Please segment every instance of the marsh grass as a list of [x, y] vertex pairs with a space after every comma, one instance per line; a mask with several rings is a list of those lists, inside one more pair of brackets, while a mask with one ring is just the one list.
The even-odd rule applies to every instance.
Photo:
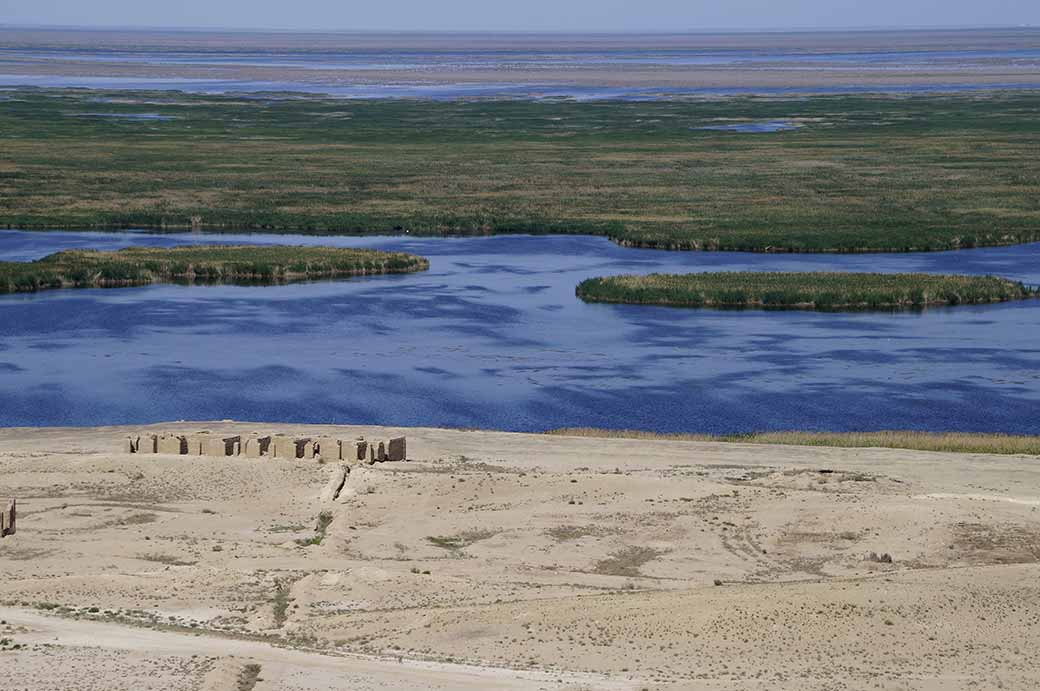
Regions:
[[705, 273], [674, 274], [625, 275], [587, 279], [577, 286], [576, 293], [583, 301], [690, 307], [801, 309], [832, 311], [902, 309], [944, 305], [975, 304], [1031, 298], [1038, 293], [1020, 283], [990, 276], [821, 272], [709, 272]]
[[[317, 97], [292, 99], [137, 92], [25, 89], [6, 92], [0, 107], [0, 226], [30, 228], [189, 228], [195, 216], [201, 229], [313, 233], [414, 234], [573, 233], [606, 235], [625, 245], [669, 249], [788, 251], [939, 250], [1040, 240], [1040, 92], [900, 97], [830, 96], [785, 99], [744, 97], [691, 102], [349, 101]], [[769, 134], [739, 134], [696, 129], [718, 121], [796, 120], [804, 125], [796, 130]], [[96, 97], [118, 99], [110, 108], [121, 114], [159, 113], [170, 120], [81, 117], [97, 110]]]
[[609, 430], [589, 428], [566, 428], [546, 432], [551, 435], [584, 437], [680, 441], [701, 441], [852, 448], [887, 448], [956, 453], [1040, 455], [1040, 436], [1020, 436], [982, 433], [898, 431], [832, 433], [822, 432], [771, 432], [742, 435], [669, 434], [630, 430]]
[[351, 276], [418, 271], [429, 267], [426, 259], [412, 255], [365, 249], [314, 247], [204, 246], [153, 248], [133, 247], [111, 252], [88, 250], [72, 250], [55, 253], [33, 262], [0, 262], [0, 293], [27, 292], [56, 288], [105, 287], [138, 286], [161, 282], [206, 283], [235, 282], [278, 283], [299, 280], [325, 279]]

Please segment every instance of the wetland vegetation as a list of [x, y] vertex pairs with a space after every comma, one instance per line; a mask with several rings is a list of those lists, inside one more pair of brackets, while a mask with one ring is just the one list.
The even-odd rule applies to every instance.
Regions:
[[893, 431], [831, 433], [827, 432], [769, 432], [733, 435], [685, 434], [666, 434], [629, 430], [609, 430], [589, 428], [566, 428], [549, 431], [550, 435], [682, 441], [702, 441], [852, 448], [888, 448], [955, 453], [1013, 454], [1040, 456], [1040, 436], [950, 432]]
[[[0, 226], [15, 228], [187, 228], [193, 224], [207, 230], [261, 230], [302, 233], [411, 234], [574, 233], [605, 235], [624, 245], [673, 249], [777, 251], [913, 251], [1010, 244], [1040, 240], [1040, 94], [1032, 92], [974, 95], [756, 97], [652, 102], [343, 100], [283, 94], [211, 96], [185, 93], [15, 89], [0, 98]], [[741, 123], [791, 122], [790, 130], [764, 133], [733, 132]]]
[[932, 306], [987, 303], [1029, 298], [1038, 292], [1018, 282], [990, 276], [941, 275], [916, 273], [800, 272], [706, 272], [682, 274], [625, 275], [587, 279], [578, 285], [576, 293], [583, 301], [689, 307], [792, 309], [823, 310], [906, 309]]
[[128, 287], [163, 282], [209, 283], [232, 282], [279, 283], [298, 280], [342, 278], [351, 276], [419, 271], [428, 268], [427, 259], [409, 254], [363, 249], [319, 247], [209, 246], [202, 245], [171, 248], [132, 247], [112, 252], [89, 250], [73, 250], [58, 252], [32, 262], [0, 262], [0, 293], [29, 292], [54, 288], [85, 287]]

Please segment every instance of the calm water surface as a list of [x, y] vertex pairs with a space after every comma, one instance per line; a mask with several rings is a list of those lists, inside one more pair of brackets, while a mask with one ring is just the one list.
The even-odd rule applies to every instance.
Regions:
[[[0, 87], [16, 86], [179, 90], [202, 93], [298, 92], [348, 98], [421, 98], [425, 99], [494, 98], [539, 99], [548, 98], [648, 100], [742, 94], [797, 94], [918, 93], [1040, 88], [1035, 75], [1040, 62], [1040, 45], [1027, 29], [1020, 32], [956, 32], [944, 43], [925, 33], [906, 33], [802, 36], [795, 41], [778, 33], [772, 41], [749, 35], [725, 40], [721, 36], [679, 39], [658, 36], [570, 37], [559, 35], [498, 37], [495, 42], [511, 48], [452, 49], [443, 36], [435, 41], [439, 48], [420, 48], [431, 36], [384, 36], [396, 48], [357, 49], [372, 37], [344, 37], [343, 49], [323, 49], [308, 45], [304, 34], [294, 44], [289, 33], [280, 36], [277, 46], [267, 46], [264, 36], [249, 48], [241, 36], [229, 41], [187, 32], [179, 37], [184, 49], [172, 49], [167, 38], [149, 48], [149, 32], [138, 35], [133, 48], [94, 45], [90, 33], [78, 35], [88, 46], [33, 45], [33, 39], [9, 39], [10, 44], [0, 47]], [[815, 80], [748, 84], [744, 78], [762, 72], [808, 75], [836, 72], [846, 76], [837, 82]], [[716, 70], [714, 79], [693, 78], [688, 86], [679, 86], [669, 75], [705, 69]], [[961, 73], [982, 75], [996, 71], [1000, 79], [958, 79]], [[922, 48], [909, 50], [907, 43], [915, 34]], [[627, 47], [595, 47], [606, 39]], [[619, 74], [638, 75], [636, 80], [613, 81]], [[521, 80], [502, 78], [518, 71], [528, 76]], [[454, 39], [461, 47], [474, 39], [461, 36]], [[931, 75], [926, 79], [913, 78], [914, 73]], [[620, 82], [638, 86], [603, 86]]]
[[1040, 284], [1040, 245], [915, 255], [757, 255], [734, 253], [674, 253], [620, 248], [603, 238], [510, 236], [470, 239], [59, 233], [0, 232], [0, 260], [30, 260], [61, 249], [216, 242], [361, 246], [418, 253], [431, 258], [431, 270], [420, 274], [272, 287], [182, 286], [60, 291], [0, 297], [0, 425], [94, 425], [184, 419], [222, 419], [449, 426], [526, 430], [581, 426], [713, 432], [789, 429], [847, 430], [892, 428], [1040, 433], [1040, 301], [889, 314], [721, 311], [582, 304], [573, 289], [585, 277], [607, 273], [718, 270], [859, 270], [991, 273]]
[[238, 94], [251, 97], [265, 97], [272, 93], [290, 92], [350, 99], [417, 99], [444, 101], [474, 98], [533, 100], [570, 99], [581, 101], [621, 100], [626, 101], [653, 101], [715, 96], [768, 95], [783, 96], [811, 94], [821, 95], [894, 94], [932, 94], [1040, 89], [1040, 82], [1028, 77], [998, 82], [966, 83], [956, 81], [876, 85], [804, 86], [752, 87], [735, 85], [716, 87], [611, 87], [594, 85], [541, 83], [505, 83], [492, 80], [472, 83], [426, 83], [382, 82], [343, 84], [314, 82], [298, 79], [289, 81], [212, 79], [178, 77], [131, 77], [64, 75], [0, 74], [0, 90], [24, 87], [143, 90], [171, 90], [202, 94]]

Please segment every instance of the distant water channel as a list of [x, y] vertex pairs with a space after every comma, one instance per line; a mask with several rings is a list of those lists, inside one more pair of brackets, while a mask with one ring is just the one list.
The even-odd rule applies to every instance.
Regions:
[[[481, 98], [607, 100], [650, 100], [756, 94], [760, 95], [965, 92], [1040, 88], [1036, 78], [1040, 49], [1030, 30], [955, 32], [944, 41], [925, 32], [796, 35], [742, 35], [608, 36], [522, 35], [489, 37], [476, 35], [340, 36], [338, 47], [310, 45], [314, 36], [281, 34], [276, 38], [240, 34], [232, 39], [187, 32], [178, 35], [181, 49], [171, 49], [168, 36], [157, 39], [148, 32], [123, 35], [119, 47], [93, 44], [98, 39], [87, 33], [71, 40], [82, 44], [57, 47], [32, 36], [0, 49], [0, 88], [25, 87], [166, 90], [206, 93], [292, 92], [355, 99], [408, 98], [447, 100]], [[382, 48], [361, 48], [374, 42]]]
[[583, 304], [573, 296], [576, 283], [589, 276], [623, 272], [727, 270], [844, 270], [991, 273], [1040, 284], [1040, 245], [907, 255], [763, 255], [732, 253], [678, 253], [620, 248], [605, 239], [581, 236], [509, 236], [463, 239], [388, 237], [363, 238], [282, 236], [0, 231], [0, 260], [30, 260], [65, 248], [181, 245], [204, 242], [360, 246], [417, 253], [431, 258], [431, 271], [419, 274], [263, 287], [164, 285], [129, 289], [67, 290], [0, 297], [0, 426], [113, 424], [185, 419], [220, 419], [471, 427], [525, 431], [580, 426], [719, 433], [787, 429], [845, 430], [900, 429], [1040, 432], [1040, 301], [895, 313], [829, 313], [700, 310]]

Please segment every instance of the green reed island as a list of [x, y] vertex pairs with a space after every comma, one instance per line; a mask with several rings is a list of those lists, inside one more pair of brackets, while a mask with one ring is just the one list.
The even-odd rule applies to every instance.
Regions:
[[206, 283], [241, 282], [274, 284], [302, 280], [330, 279], [379, 274], [415, 272], [428, 269], [428, 261], [424, 258], [408, 254], [365, 249], [279, 246], [188, 246], [173, 248], [153, 248], [133, 247], [111, 252], [88, 250], [62, 251], [32, 262], [0, 262], [0, 293], [27, 292], [56, 288], [109, 287], [129, 287], [160, 283]]
[[791, 309], [835, 311], [903, 309], [950, 305], [991, 303], [1035, 297], [1038, 292], [1017, 282], [990, 276], [824, 272], [710, 272], [686, 274], [625, 275], [587, 279], [577, 286], [576, 293], [583, 301], [687, 307]]
[[[626, 246], [672, 249], [831, 252], [939, 250], [1040, 241], [1040, 92], [1013, 92], [973, 95], [746, 97], [648, 102], [351, 100], [280, 95], [222, 96], [169, 92], [14, 89], [0, 97], [0, 227], [36, 229], [187, 228], [329, 234], [410, 234], [575, 233], [604, 235]], [[706, 129], [781, 120], [789, 130], [763, 133]]]

